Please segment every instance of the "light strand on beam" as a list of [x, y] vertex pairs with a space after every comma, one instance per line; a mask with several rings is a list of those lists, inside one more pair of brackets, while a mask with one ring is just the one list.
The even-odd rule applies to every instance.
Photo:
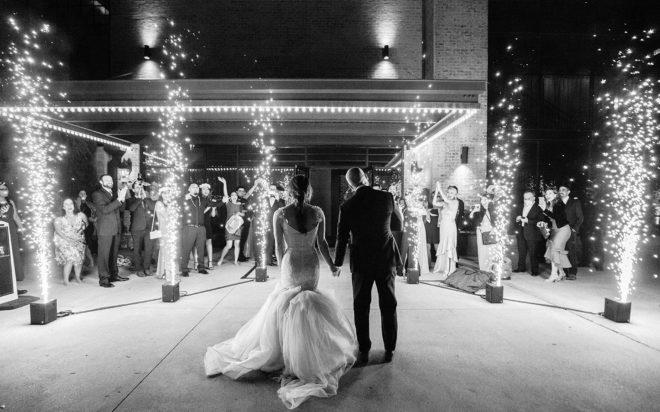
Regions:
[[[363, 106], [316, 106], [288, 105], [272, 106], [261, 104], [253, 104], [251, 105], [188, 105], [182, 110], [186, 113], [251, 113], [255, 112], [268, 113], [340, 113], [381, 114], [385, 113], [392, 114], [420, 114], [424, 115], [435, 114], [466, 113], [477, 109], [471, 108], [421, 107]], [[118, 106], [63, 106], [41, 107], [36, 108], [36, 112], [67, 113], [164, 113], [169, 110], [169, 106], [163, 105], [144, 105]], [[21, 106], [4, 106], [0, 110], [12, 113], [26, 112], [28, 108]]]

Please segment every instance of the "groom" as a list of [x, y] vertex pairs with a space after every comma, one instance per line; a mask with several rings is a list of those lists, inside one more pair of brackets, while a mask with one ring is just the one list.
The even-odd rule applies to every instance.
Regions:
[[369, 315], [372, 289], [375, 282], [378, 292], [385, 354], [384, 361], [391, 362], [396, 344], [397, 333], [396, 300], [394, 286], [397, 265], [401, 264], [401, 259], [390, 228], [392, 217], [403, 221], [400, 211], [395, 206], [391, 193], [375, 190], [368, 186], [368, 180], [361, 168], [350, 168], [346, 174], [346, 179], [354, 194], [340, 206], [335, 261], [337, 267], [342, 267], [350, 235], [351, 244], [350, 263], [351, 268], [354, 304], [354, 317], [360, 354], [359, 361], [363, 363], [368, 362], [368, 353], [371, 347], [369, 335]]

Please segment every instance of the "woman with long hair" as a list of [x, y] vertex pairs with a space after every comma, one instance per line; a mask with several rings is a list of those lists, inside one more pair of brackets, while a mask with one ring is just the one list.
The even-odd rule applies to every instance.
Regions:
[[77, 209], [74, 202], [71, 198], [66, 198], [62, 205], [63, 215], [54, 219], [54, 232], [55, 259], [58, 263], [63, 266], [63, 281], [65, 285], [69, 285], [69, 278], [72, 267], [74, 270], [75, 278], [77, 283], [81, 283], [81, 270], [85, 255], [86, 246], [85, 241], [85, 230], [88, 225], [88, 221], [86, 215]]
[[553, 188], [547, 188], [545, 192], [545, 201], [540, 203], [540, 206], [546, 216], [550, 218], [552, 223], [550, 236], [547, 242], [547, 246], [545, 256], [546, 260], [550, 262], [551, 266], [551, 272], [549, 278], [545, 281], [556, 282], [562, 280], [565, 276], [563, 268], [570, 268], [571, 266], [565, 246], [571, 235], [571, 231], [566, 216], [564, 203], [557, 197], [557, 191]]
[[242, 222], [242, 220], [245, 215], [243, 206], [239, 200], [237, 192], [232, 192], [230, 196], [227, 195], [227, 184], [223, 185], [224, 193], [223, 201], [225, 202], [227, 220], [225, 223], [225, 234], [226, 244], [217, 263], [217, 266], [221, 266], [226, 255], [233, 246], [234, 250], [234, 265], [238, 265], [240, 250], [241, 233], [243, 228], [243, 224], [236, 224], [236, 222]]
[[325, 237], [325, 216], [320, 208], [309, 204], [312, 190], [307, 177], [299, 175], [291, 179], [288, 187], [294, 202], [276, 211], [273, 218], [277, 256], [281, 269], [281, 277], [272, 292], [256, 315], [241, 328], [234, 337], [207, 349], [204, 362], [207, 376], [223, 374], [235, 380], [252, 371], [272, 372], [281, 370], [281, 387], [277, 393], [287, 408], [294, 409], [311, 396], [328, 397], [336, 394], [339, 380], [352, 366], [356, 359], [357, 345], [355, 331], [340, 305], [335, 300], [317, 289], [320, 268], [317, 248], [334, 276], [339, 276], [339, 269], [333, 264]]
[[[442, 280], [455, 271], [458, 258], [457, 251], [457, 240], [458, 232], [456, 224], [456, 218], [459, 208], [459, 202], [457, 198], [458, 190], [457, 186], [448, 186], [446, 195], [442, 190], [440, 183], [437, 182], [433, 205], [441, 210], [438, 224], [439, 228], [439, 244], [436, 253], [436, 261], [433, 273], [440, 273]], [[442, 201], [438, 201], [438, 194], [440, 194]]]

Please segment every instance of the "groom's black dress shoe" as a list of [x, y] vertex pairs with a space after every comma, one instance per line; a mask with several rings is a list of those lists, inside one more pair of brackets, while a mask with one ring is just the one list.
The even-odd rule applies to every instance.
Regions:
[[517, 269], [513, 270], [513, 273], [518, 273], [525, 272], [526, 270], [522, 268], [515, 268]]
[[123, 277], [118, 275], [115, 276], [110, 278], [110, 282], [123, 281], [128, 281], [129, 279], [127, 277]]
[[99, 286], [102, 287], [107, 288], [111, 288], [115, 286], [113, 284], [108, 282], [103, 282], [105, 283], [100, 283]]
[[368, 363], [369, 356], [368, 351], [364, 352], [359, 352], [358, 357], [358, 362], [362, 364], [364, 364]]
[[386, 351], [384, 356], [383, 361], [386, 363], [392, 362], [394, 353], [393, 351]]

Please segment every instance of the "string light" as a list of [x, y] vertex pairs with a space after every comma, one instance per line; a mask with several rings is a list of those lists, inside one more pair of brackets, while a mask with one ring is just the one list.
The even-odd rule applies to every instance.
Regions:
[[643, 74], [647, 70], [653, 72], [651, 54], [645, 54], [641, 52], [644, 40], [648, 44], [653, 34], [652, 29], [632, 38], [630, 47], [618, 52], [614, 65], [618, 73], [607, 93], [596, 99], [601, 103], [606, 115], [606, 131], [610, 133], [605, 150], [602, 154], [603, 159], [597, 166], [602, 172], [606, 188], [604, 203], [608, 208], [605, 250], [612, 258], [609, 266], [615, 273], [618, 284], [619, 300], [627, 303], [634, 289], [634, 268], [639, 259], [638, 253], [640, 241], [647, 238], [647, 226], [644, 221], [650, 199], [647, 189], [650, 181], [656, 178], [657, 161], [654, 155], [654, 149], [658, 142], [660, 103], [660, 95], [654, 90], [660, 81]]
[[[400, 113], [414, 116], [410, 117], [410, 123], [414, 123], [416, 119], [423, 123], [432, 121], [428, 119], [421, 119], [422, 116], [433, 114], [448, 114], [458, 112], [467, 113], [475, 109], [466, 107], [421, 106], [420, 102], [412, 106], [330, 106], [272, 105], [260, 103], [249, 105], [186, 105], [181, 111], [185, 113], [252, 113], [256, 111], [279, 114], [288, 113], [332, 113], [341, 114], [358, 112], [364, 114], [375, 115], [387, 113]], [[60, 106], [38, 107], [37, 111], [45, 113], [152, 113], [160, 114], [168, 111], [169, 105], [115, 105], [89, 106]], [[21, 106], [7, 106], [0, 108], [0, 112], [17, 113], [25, 112], [26, 108]]]
[[502, 277], [507, 258], [506, 253], [511, 243], [508, 233], [510, 211], [513, 203], [513, 187], [520, 162], [519, 141], [521, 134], [521, 128], [518, 114], [523, 87], [519, 77], [509, 81], [501, 99], [496, 108], [491, 108], [500, 118], [497, 128], [494, 133], [495, 141], [490, 156], [492, 166], [490, 170], [490, 178], [494, 187], [494, 201], [495, 213], [497, 217], [493, 229], [497, 243], [492, 247], [493, 265], [493, 271], [497, 286], [501, 286]]
[[49, 33], [49, 25], [42, 25], [37, 29], [23, 31], [15, 19], [9, 18], [9, 24], [20, 41], [10, 42], [6, 56], [2, 61], [9, 73], [8, 82], [13, 92], [11, 99], [20, 105], [23, 115], [8, 118], [16, 134], [14, 138], [18, 152], [18, 163], [27, 188], [19, 191], [20, 198], [25, 201], [26, 211], [24, 215], [25, 225], [27, 229], [26, 240], [36, 248], [36, 258], [34, 264], [39, 276], [42, 301], [48, 301], [48, 277], [51, 264], [51, 238], [48, 234], [50, 225], [53, 219], [54, 199], [53, 194], [57, 192], [54, 164], [60, 161], [65, 152], [64, 147], [51, 141], [50, 130], [42, 118], [40, 109], [49, 107], [51, 94], [50, 90], [51, 80], [47, 75], [54, 67], [46, 61], [40, 39]]

